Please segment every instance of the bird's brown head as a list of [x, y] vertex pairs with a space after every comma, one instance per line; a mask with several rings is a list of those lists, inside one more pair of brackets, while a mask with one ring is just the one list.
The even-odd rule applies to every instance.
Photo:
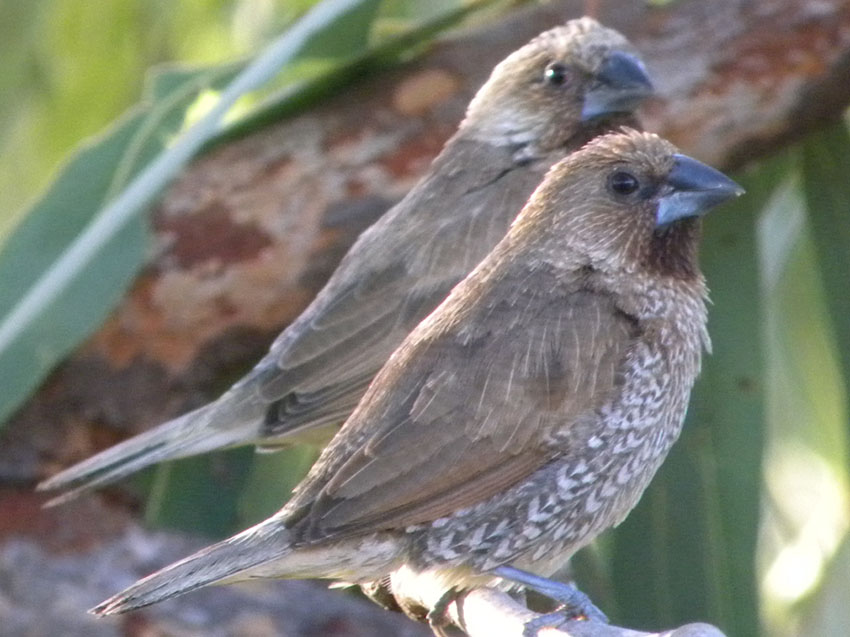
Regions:
[[636, 51], [624, 36], [590, 18], [581, 18], [544, 32], [497, 65], [488, 80], [471, 102], [462, 128], [469, 134], [496, 144], [530, 146], [532, 151], [547, 151], [572, 144], [577, 136], [582, 143], [608, 122], [633, 114], [640, 102], [652, 93], [652, 84]]
[[740, 186], [718, 171], [678, 152], [672, 144], [654, 134], [624, 129], [595, 139], [551, 168], [512, 229], [515, 236], [526, 235], [538, 247], [541, 258], [553, 262], [568, 259], [571, 267], [585, 267], [612, 272], [644, 272], [683, 279], [699, 277], [697, 254], [701, 216], [711, 208], [742, 193]]

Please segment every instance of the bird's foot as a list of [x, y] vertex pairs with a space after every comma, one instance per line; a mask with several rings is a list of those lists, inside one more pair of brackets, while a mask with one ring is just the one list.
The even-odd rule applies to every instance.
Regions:
[[539, 632], [545, 628], [550, 628], [559, 629], [569, 622], [578, 620], [580, 616], [570, 609], [563, 607], [555, 611], [538, 616], [528, 621], [524, 624], [522, 633], [523, 637], [539, 637]]
[[428, 622], [431, 629], [437, 637], [450, 637], [447, 630], [451, 624], [451, 621], [448, 614], [448, 607], [458, 598], [458, 594], [456, 590], [450, 589], [441, 596], [427, 615]]
[[560, 627], [566, 620], [584, 619], [608, 624], [607, 616], [591, 602], [588, 596], [572, 585], [541, 577], [510, 566], [502, 566], [492, 571], [499, 577], [522, 585], [542, 595], [560, 603], [561, 607], [557, 611], [540, 616], [526, 623], [523, 632], [523, 637], [536, 637], [541, 629], [548, 627]]

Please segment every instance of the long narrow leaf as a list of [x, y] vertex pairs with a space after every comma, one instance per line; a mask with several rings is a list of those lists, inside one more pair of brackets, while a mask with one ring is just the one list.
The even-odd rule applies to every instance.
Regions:
[[[9, 313], [48, 267], [64, 252], [99, 209], [136, 174], [141, 167], [162, 151], [166, 141], [181, 127], [186, 107], [200, 89], [227, 76], [227, 69], [197, 70], [162, 71], [154, 75], [142, 103], [105, 134], [89, 144], [71, 159], [45, 194], [28, 213], [0, 251], [0, 314]], [[39, 314], [23, 329], [0, 358], [0, 423], [25, 399], [57, 361], [95, 326], [103, 320], [143, 260], [147, 243], [147, 232], [144, 220], [135, 219], [110, 240], [99, 246], [92, 255], [90, 265], [60, 291], [50, 311]]]
[[320, 449], [307, 445], [299, 446], [275, 452], [256, 455], [251, 470], [239, 499], [238, 508], [241, 528], [256, 524], [277, 512], [290, 497], [293, 489], [301, 480], [316, 460]]
[[494, 4], [501, 0], [478, 0], [437, 15], [403, 33], [388, 38], [383, 42], [369, 50], [353, 56], [321, 75], [301, 81], [271, 96], [239, 119], [227, 124], [220, 134], [211, 139], [208, 146], [213, 146], [241, 136], [302, 110], [305, 106], [337, 91], [413, 47], [428, 41], [435, 35], [455, 25], [472, 13]]
[[190, 458], [175, 462], [168, 462], [157, 468], [146, 505], [145, 520], [149, 524], [216, 538], [226, 537], [236, 528], [244, 525], [239, 525], [238, 496], [243, 490], [253, 462], [253, 451], [247, 448], [229, 450], [223, 453]]
[[836, 347], [847, 387], [850, 395], [850, 213], [850, 135], [845, 124], [841, 122], [815, 134], [807, 139], [802, 148], [803, 190], [809, 213], [808, 220], [826, 293], [827, 305], [834, 328]]
[[[310, 42], [346, 16], [373, 5], [375, 0], [325, 0], [310, 11], [233, 80], [212, 110], [165, 152], [160, 154], [114, 199], [92, 218], [80, 233], [30, 285], [26, 273], [20, 276], [14, 290], [9, 293], [14, 302], [0, 322], [0, 370], [3, 381], [3, 398], [0, 404], [0, 421], [4, 420], [51, 367], [72, 347], [88, 334], [117, 300], [142, 262], [143, 240], [138, 236], [124, 248], [111, 253], [124, 265], [103, 270], [102, 289], [89, 311], [72, 312], [62, 301], [74, 300], [74, 294], [88, 289], [85, 274], [93, 272], [95, 265], [104, 254], [115, 250], [114, 239], [127, 229], [143, 227], [138, 216], [178, 171], [208, 139], [220, 130], [222, 118], [240, 96], [264, 83], [285, 64], [303, 51]], [[77, 175], [78, 180], [67, 180], [65, 188], [86, 188], [85, 175]], [[22, 370], [17, 363], [22, 359], [37, 363], [28, 370]], [[27, 250], [36, 245], [16, 242], [14, 249]]]

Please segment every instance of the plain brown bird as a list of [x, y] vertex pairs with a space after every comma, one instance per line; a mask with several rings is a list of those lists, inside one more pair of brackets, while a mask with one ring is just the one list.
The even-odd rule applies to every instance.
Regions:
[[60, 473], [38, 485], [42, 490], [73, 489], [54, 504], [91, 488], [115, 480], [157, 462], [248, 443], [270, 448], [300, 442], [325, 442], [357, 404], [376, 373], [410, 330], [427, 316], [504, 235], [509, 224], [552, 164], [596, 135], [628, 121], [637, 103], [651, 93], [651, 84], [631, 45], [619, 34], [586, 17], [545, 32], [500, 63], [472, 101], [464, 120], [421, 182], [404, 199], [360, 237], [314, 302], [281, 334], [266, 357], [249, 374], [215, 402], [145, 432]]
[[[500, 243], [404, 341], [377, 376], [360, 403], [296, 491], [294, 498], [273, 518], [147, 577], [93, 610], [100, 615], [125, 612], [210, 584], [257, 578], [331, 578], [352, 582], [387, 581], [396, 598], [420, 600], [428, 608], [442, 608], [453, 595], [473, 587], [521, 583], [559, 597], [559, 587], [543, 579], [605, 529], [620, 522], [635, 504], [679, 434], [703, 349], [707, 347], [705, 285], [697, 263], [700, 215], [713, 206], [742, 192], [734, 182], [710, 167], [678, 153], [670, 143], [654, 135], [626, 130], [598, 138], [553, 167]], [[571, 593], [561, 599], [582, 601]]]

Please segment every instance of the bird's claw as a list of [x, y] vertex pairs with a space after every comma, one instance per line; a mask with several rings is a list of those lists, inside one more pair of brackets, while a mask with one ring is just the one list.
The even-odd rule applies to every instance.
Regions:
[[448, 613], [449, 606], [458, 598], [458, 594], [455, 589], [451, 589], [443, 594], [433, 607], [427, 614], [427, 620], [432, 631], [437, 637], [451, 637], [447, 631], [451, 623]]
[[599, 608], [595, 606], [588, 596], [570, 584], [559, 582], [542, 577], [508, 566], [503, 566], [494, 570], [495, 574], [503, 578], [520, 584], [542, 595], [560, 603], [561, 607], [556, 611], [538, 617], [526, 623], [523, 632], [523, 637], [536, 637], [540, 630], [547, 627], [557, 627], [569, 620], [584, 619], [601, 623], [608, 623], [608, 618]]
[[573, 589], [578, 596], [584, 597], [586, 602], [575, 605], [571, 604], [563, 604], [555, 611], [541, 615], [525, 623], [523, 629], [523, 637], [538, 637], [539, 631], [545, 628], [559, 628], [569, 621], [580, 620], [592, 621], [602, 623], [608, 623], [607, 616], [600, 610], [582, 593], [576, 589]]

